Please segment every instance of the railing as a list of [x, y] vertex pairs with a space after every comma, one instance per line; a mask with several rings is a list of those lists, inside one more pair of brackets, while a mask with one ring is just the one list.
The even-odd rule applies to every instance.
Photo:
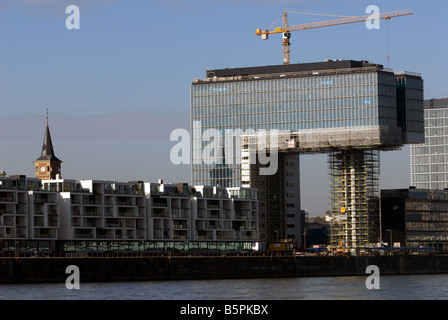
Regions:
[[274, 252], [270, 253], [257, 251], [226, 252], [216, 251], [203, 251], [199, 250], [195, 251], [191, 251], [163, 250], [164, 251], [138, 252], [119, 251], [115, 252], [69, 252], [63, 253], [37, 252], [0, 252], [0, 259], [5, 258], [86, 258], [154, 258], [158, 257], [162, 258], [173, 257], [187, 257], [191, 258], [198, 257], [263, 257], [280, 256], [289, 257], [293, 256], [293, 252]]

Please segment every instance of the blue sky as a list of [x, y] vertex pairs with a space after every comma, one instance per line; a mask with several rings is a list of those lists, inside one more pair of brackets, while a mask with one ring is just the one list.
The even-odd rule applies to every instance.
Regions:
[[[340, 15], [365, 15], [367, 5], [376, 4], [382, 12], [409, 8], [415, 14], [381, 22], [379, 30], [368, 30], [363, 23], [293, 32], [291, 40], [291, 63], [323, 61], [328, 58], [365, 60], [386, 65], [390, 55], [390, 69], [420, 72], [425, 80], [425, 98], [439, 98], [448, 93], [446, 53], [448, 48], [446, 18], [448, 2], [441, 0], [420, 1], [338, 0], [283, 0], [277, 1], [255, 0], [0, 0], [0, 169], [10, 174], [34, 175], [33, 162], [40, 154], [45, 126], [45, 111], [49, 108], [50, 124], [56, 155], [63, 160], [63, 178], [107, 179], [156, 181], [159, 177], [172, 182], [190, 182], [190, 168], [186, 165], [176, 166], [170, 163], [169, 152], [175, 143], [169, 140], [170, 132], [177, 128], [189, 129], [189, 93], [193, 78], [204, 78], [207, 69], [282, 64], [281, 35], [273, 35], [267, 42], [254, 35], [255, 29], [269, 27], [285, 10]], [[310, 210], [311, 216], [320, 215], [328, 209], [328, 193], [326, 156], [302, 156], [302, 205]], [[409, 146], [400, 151], [382, 152], [381, 157], [381, 188], [407, 187], [410, 183], [409, 162]], [[68, 30], [65, 26], [66, 17], [65, 8], [72, 3], [80, 8], [80, 30]], [[289, 24], [326, 20], [331, 18], [289, 13]]]

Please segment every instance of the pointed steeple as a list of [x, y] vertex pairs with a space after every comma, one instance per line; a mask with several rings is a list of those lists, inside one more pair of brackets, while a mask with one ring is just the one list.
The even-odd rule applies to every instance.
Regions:
[[48, 108], [47, 111], [47, 120], [42, 149], [40, 157], [34, 161], [35, 167], [35, 174], [37, 178], [45, 180], [52, 179], [56, 179], [61, 173], [61, 165], [62, 161], [55, 156], [48, 121]]
[[46, 128], [44, 136], [43, 145], [41, 155], [42, 156], [36, 160], [47, 160], [63, 162], [55, 156], [50, 131], [48, 121], [48, 108], [47, 110], [47, 121]]

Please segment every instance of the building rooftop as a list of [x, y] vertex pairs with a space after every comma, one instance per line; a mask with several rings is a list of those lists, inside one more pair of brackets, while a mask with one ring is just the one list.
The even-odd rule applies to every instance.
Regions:
[[300, 64], [278, 65], [252, 67], [236, 68], [231, 68], [207, 70], [206, 75], [207, 78], [222, 77], [232, 77], [256, 75], [271, 74], [295, 73], [304, 72], [312, 72], [328, 70], [343, 69], [364, 68], [368, 67], [382, 70], [384, 66], [377, 64], [371, 63], [367, 61], [343, 60], [327, 60], [326, 61]]
[[441, 108], [448, 108], [448, 98], [442, 98], [440, 99], [434, 99], [424, 100], [424, 109]]

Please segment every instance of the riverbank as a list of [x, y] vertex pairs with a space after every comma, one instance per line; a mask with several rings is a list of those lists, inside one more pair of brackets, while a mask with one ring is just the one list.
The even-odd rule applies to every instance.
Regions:
[[183, 257], [112, 257], [108, 258], [90, 257], [65, 257], [61, 258], [49, 257], [32, 258], [34, 257], [0, 258], [0, 284], [13, 283], [36, 283], [65, 282], [69, 275], [65, 270], [70, 264], [79, 267], [81, 282], [124, 281], [179, 280], [256, 278], [354, 276], [366, 275], [366, 268], [370, 265], [377, 265], [381, 275], [448, 274], [448, 255], [398, 255], [396, 256], [306, 256], [302, 257], [268, 256], [243, 257], [233, 256], [199, 257], [201, 256]]

